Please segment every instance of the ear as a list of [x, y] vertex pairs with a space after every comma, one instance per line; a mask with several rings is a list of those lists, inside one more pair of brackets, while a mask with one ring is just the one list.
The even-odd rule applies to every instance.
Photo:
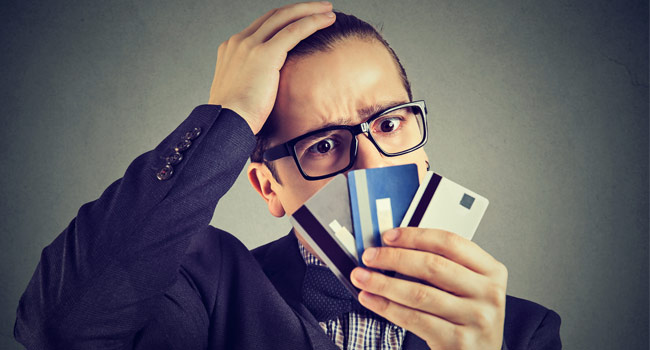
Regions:
[[276, 182], [267, 166], [260, 162], [251, 162], [248, 168], [247, 172], [249, 180], [252, 186], [266, 202], [270, 213], [277, 217], [281, 217], [285, 215], [285, 211], [279, 199], [278, 194], [272, 189], [281, 186]]
[[421, 182], [424, 178], [426, 175], [427, 171], [431, 170], [431, 167], [428, 156], [425, 152], [424, 155], [423, 159], [422, 159], [416, 163], [418, 169], [418, 173], [419, 181]]

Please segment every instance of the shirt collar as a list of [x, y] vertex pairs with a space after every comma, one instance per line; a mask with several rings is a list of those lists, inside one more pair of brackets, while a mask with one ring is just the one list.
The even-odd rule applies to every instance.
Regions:
[[328, 266], [324, 263], [314, 255], [311, 253], [309, 251], [299, 240], [297, 240], [299, 249], [302, 257], [306, 265], [310, 265], [321, 266], [325, 267]]

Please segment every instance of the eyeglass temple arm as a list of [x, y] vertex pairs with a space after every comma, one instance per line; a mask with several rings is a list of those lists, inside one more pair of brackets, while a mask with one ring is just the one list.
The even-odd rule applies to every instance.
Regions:
[[288, 156], [290, 156], [289, 148], [287, 144], [285, 143], [286, 144], [281, 144], [271, 148], [264, 152], [263, 157], [264, 161], [272, 161]]

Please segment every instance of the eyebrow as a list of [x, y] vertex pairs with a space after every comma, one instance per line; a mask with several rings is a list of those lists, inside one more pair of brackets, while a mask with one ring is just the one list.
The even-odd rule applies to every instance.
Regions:
[[354, 119], [350, 117], [342, 117], [336, 120], [324, 124], [310, 130], [309, 132], [326, 128], [333, 126], [346, 125], [350, 125], [358, 123], [354, 120], [358, 120], [365, 121], [371, 117], [383, 111], [391, 108], [398, 105], [407, 103], [410, 101], [402, 99], [403, 100], [396, 100], [388, 102], [376, 104], [361, 108], [357, 110], [358, 119], [356, 118]]
[[408, 103], [408, 100], [397, 100], [391, 101], [386, 103], [376, 104], [366, 107], [357, 110], [357, 113], [361, 120], [365, 121], [376, 114], [393, 107], [402, 104]]

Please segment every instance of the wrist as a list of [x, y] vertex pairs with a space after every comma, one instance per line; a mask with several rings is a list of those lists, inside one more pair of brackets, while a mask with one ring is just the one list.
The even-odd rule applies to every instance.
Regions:
[[261, 129], [264, 123], [258, 123], [254, 121], [257, 119], [250, 117], [252, 116], [242, 108], [236, 105], [228, 103], [219, 104], [223, 109], [227, 109], [232, 111], [241, 117], [248, 125], [254, 135], [257, 135]]

